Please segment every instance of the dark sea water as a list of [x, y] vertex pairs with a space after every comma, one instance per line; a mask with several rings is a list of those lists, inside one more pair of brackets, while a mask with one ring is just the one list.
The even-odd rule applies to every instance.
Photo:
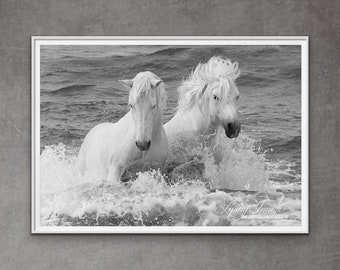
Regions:
[[[41, 221], [43, 225], [223, 225], [300, 225], [301, 219], [301, 50], [299, 46], [192, 46], [186, 47], [164, 46], [42, 46], [41, 56]], [[242, 129], [239, 138], [231, 140], [219, 135], [225, 146], [225, 156], [221, 166], [215, 167], [207, 157], [205, 166], [211, 176], [210, 182], [189, 179], [171, 186], [165, 183], [162, 175], [155, 171], [141, 173], [133, 183], [113, 185], [99, 179], [81, 178], [75, 175], [74, 162], [81, 144], [88, 131], [97, 124], [105, 122], [115, 122], [128, 112], [128, 92], [118, 83], [119, 79], [131, 79], [139, 72], [148, 70], [158, 75], [167, 85], [168, 102], [164, 117], [166, 122], [175, 114], [178, 94], [177, 89], [181, 82], [199, 62], [205, 62], [217, 54], [238, 62], [242, 73], [236, 81], [241, 94], [239, 112]], [[241, 218], [239, 213], [221, 211], [231, 204], [236, 207], [261, 209], [266, 206], [270, 208], [281, 209], [284, 214], [282, 218], [261, 219]]]

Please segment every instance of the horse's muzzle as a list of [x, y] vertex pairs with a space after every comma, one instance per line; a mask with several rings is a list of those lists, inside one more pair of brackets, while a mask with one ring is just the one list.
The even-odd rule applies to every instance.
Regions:
[[138, 147], [140, 151], [148, 151], [150, 147], [151, 143], [151, 141], [137, 141], [135, 142], [137, 147]]
[[233, 121], [235, 122], [231, 122], [224, 124], [225, 133], [228, 138], [234, 138], [238, 137], [239, 133], [241, 129], [241, 125], [239, 121]]

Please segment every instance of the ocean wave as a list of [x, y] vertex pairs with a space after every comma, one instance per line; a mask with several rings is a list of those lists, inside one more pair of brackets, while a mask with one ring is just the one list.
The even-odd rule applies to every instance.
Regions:
[[173, 56], [178, 53], [181, 52], [186, 51], [191, 49], [189, 48], [181, 48], [183, 47], [179, 48], [180, 47], [176, 48], [170, 48], [162, 49], [152, 53], [148, 54], [150, 56], [156, 56], [160, 55], [169, 56]]
[[273, 148], [273, 147], [282, 149], [283, 150], [301, 149], [301, 136], [292, 136], [294, 137], [290, 137], [282, 138], [283, 137], [273, 139], [269, 138], [264, 139], [262, 140], [262, 144], [264, 148], [269, 149]]
[[42, 212], [42, 225], [49, 226], [56, 226], [60, 225], [69, 226], [162, 226], [229, 226], [246, 225], [253, 226], [258, 225], [269, 226], [278, 221], [271, 215], [266, 219], [247, 219], [251, 213], [241, 213], [239, 209], [255, 213], [261, 209], [278, 209], [286, 213], [285, 221], [290, 225], [298, 225], [300, 217], [299, 210], [299, 204], [296, 200], [287, 198], [281, 193], [271, 195], [259, 193], [255, 195], [238, 192], [226, 192], [218, 190], [212, 192], [207, 189], [204, 184], [198, 181], [194, 182], [186, 182], [185, 184], [170, 186], [165, 183], [156, 171], [141, 174], [131, 185], [113, 185], [105, 183], [99, 184], [85, 184], [56, 195], [48, 195], [43, 197]]
[[288, 66], [290, 67], [285, 67], [280, 70], [279, 75], [280, 78], [291, 79], [301, 79], [301, 67], [297, 66]]
[[258, 49], [253, 51], [251, 54], [252, 57], [259, 57], [263, 58], [268, 57], [272, 57], [273, 54], [276, 54], [281, 52], [282, 51], [282, 47], [278, 46], [272, 46], [268, 47], [269, 46], [263, 46]]
[[87, 84], [83, 84], [85, 85], [71, 85], [59, 88], [55, 90], [51, 91], [48, 92], [48, 93], [57, 95], [61, 95], [66, 96], [74, 94], [79, 94], [79, 92], [90, 89], [91, 89], [96, 85]]
[[[164, 175], [155, 170], [139, 173], [134, 181], [114, 184], [95, 177], [89, 174], [82, 177], [78, 176], [74, 166], [77, 154], [77, 149], [60, 144], [46, 147], [40, 156], [41, 192], [41, 225], [46, 226], [69, 226], [73, 225], [86, 226], [165, 226], [213, 226], [258, 225], [267, 226], [280, 224], [291, 225], [299, 225], [301, 219], [300, 214], [299, 184], [294, 186], [296, 192], [295, 197], [285, 195], [291, 185], [285, 189], [285, 182], [281, 182], [277, 187], [268, 180], [267, 176], [272, 172], [279, 171], [281, 167], [268, 167], [263, 155], [254, 153], [252, 141], [245, 137], [239, 140], [226, 140], [227, 145], [224, 150], [223, 166], [217, 166], [212, 163], [208, 156], [204, 156], [205, 170], [207, 179], [199, 179], [192, 177], [182, 178], [178, 181], [170, 185]], [[249, 218], [249, 213], [240, 213], [237, 209], [251, 209], [255, 211], [265, 207], [276, 209], [284, 209], [285, 217], [279, 221], [274, 218], [263, 219]]]
[[239, 78], [237, 78], [236, 84], [242, 86], [249, 86], [256, 87], [267, 86], [274, 83], [276, 80], [272, 78], [266, 77], [261, 76], [250, 73], [241, 73], [241, 74]]

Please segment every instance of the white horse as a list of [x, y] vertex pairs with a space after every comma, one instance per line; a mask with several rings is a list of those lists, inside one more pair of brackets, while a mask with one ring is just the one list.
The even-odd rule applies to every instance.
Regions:
[[103, 123], [96, 126], [87, 134], [83, 143], [80, 149], [77, 164], [78, 170], [82, 176], [86, 171], [115, 183], [119, 181], [124, 171], [131, 169], [140, 171], [160, 168], [164, 165], [168, 152], [168, 141], [163, 127], [162, 116], [163, 109], [166, 103], [166, 94], [163, 83], [159, 77], [150, 72], [141, 72], [136, 75], [134, 79], [130, 80], [121, 80], [120, 82], [130, 90], [129, 97], [129, 101], [130, 111], [116, 123]]
[[205, 64], [200, 63], [186, 80], [184, 80], [178, 89], [179, 93], [179, 99], [177, 111], [173, 118], [164, 125], [169, 142], [185, 138], [196, 137], [206, 137], [205, 145], [214, 144], [218, 128], [222, 126], [227, 137], [232, 138], [236, 138], [240, 131], [240, 123], [237, 116], [238, 112], [238, 101], [240, 94], [235, 83], [236, 78], [241, 74], [237, 62], [232, 63], [229, 59], [224, 59], [220, 57], [213, 57]]

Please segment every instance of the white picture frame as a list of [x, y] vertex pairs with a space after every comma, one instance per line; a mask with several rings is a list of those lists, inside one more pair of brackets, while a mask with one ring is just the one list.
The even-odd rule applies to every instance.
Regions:
[[[160, 36], [155, 37], [137, 36], [94, 37], [50, 36], [33, 36], [31, 40], [32, 57], [31, 108], [32, 117], [31, 120], [31, 144], [31, 233], [34, 234], [309, 234], [309, 204], [308, 157], [308, 37], [304, 36], [250, 36], [230, 37], [224, 36], [212, 37], [198, 36], [200, 37]], [[301, 46], [301, 113], [302, 117], [301, 128], [301, 136], [302, 140], [301, 153], [301, 226], [198, 226], [161, 226], [157, 227], [135, 226], [62, 226], [40, 226], [40, 162], [40, 59], [40, 47], [43, 45], [297, 45]]]

